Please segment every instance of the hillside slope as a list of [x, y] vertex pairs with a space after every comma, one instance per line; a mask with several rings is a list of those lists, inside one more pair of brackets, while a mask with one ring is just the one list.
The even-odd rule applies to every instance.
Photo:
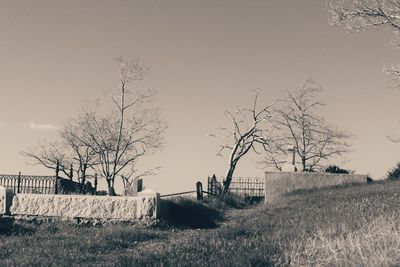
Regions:
[[64, 223], [47, 223], [39, 224], [15, 223], [11, 228], [11, 232], [0, 231], [0, 265], [55, 265], [59, 266], [74, 265], [121, 266], [146, 265], [187, 266], [297, 266], [322, 265], [347, 266], [392, 266], [400, 263], [400, 182], [383, 182], [370, 185], [358, 185], [312, 191], [295, 192], [271, 204], [258, 206], [244, 210], [229, 210], [222, 221], [218, 220], [218, 228], [206, 229], [185, 229], [171, 225], [146, 228], [138, 226], [114, 225], [99, 227], [78, 227]]

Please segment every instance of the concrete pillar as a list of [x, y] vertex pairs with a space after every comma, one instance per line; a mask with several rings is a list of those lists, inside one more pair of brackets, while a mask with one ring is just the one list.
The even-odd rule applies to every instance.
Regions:
[[159, 212], [160, 194], [151, 190], [147, 189], [137, 193], [138, 200], [137, 211], [137, 218], [140, 219], [147, 218], [151, 219], [155, 219], [159, 217]]
[[4, 187], [0, 186], [0, 216], [3, 215], [11, 215], [10, 212], [10, 208], [12, 204], [13, 195], [13, 191]]

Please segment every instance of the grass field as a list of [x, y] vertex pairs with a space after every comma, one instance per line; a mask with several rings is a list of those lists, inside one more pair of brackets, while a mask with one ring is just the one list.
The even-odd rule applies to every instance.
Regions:
[[[202, 205], [186, 200], [179, 200], [168, 204], [170, 211], [175, 211], [175, 215], [167, 218], [156, 225], [146, 227], [137, 225], [79, 226], [66, 223], [29, 223], [0, 221], [0, 266], [14, 265], [37, 266], [47, 265], [58, 266], [76, 265], [93, 266], [148, 266], [152, 265], [179, 266], [303, 266], [315, 265], [342, 266], [392, 266], [400, 264], [400, 182], [383, 182], [370, 185], [357, 185], [311, 191], [298, 191], [286, 196], [279, 201], [266, 205], [261, 204], [247, 209], [234, 209], [222, 211], [209, 206]], [[201, 224], [190, 218], [202, 218]]]

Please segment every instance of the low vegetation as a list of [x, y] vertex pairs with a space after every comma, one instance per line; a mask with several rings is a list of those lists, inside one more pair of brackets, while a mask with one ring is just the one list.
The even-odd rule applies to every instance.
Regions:
[[[163, 205], [169, 206], [171, 213], [157, 224], [149, 226], [131, 225], [106, 225], [93, 227], [62, 222], [55, 223], [45, 222], [40, 223], [0, 220], [0, 265], [36, 266], [45, 264], [55, 266], [78, 265], [123, 266], [143, 265], [190, 266], [299, 266], [319, 265], [340, 266], [393, 266], [400, 263], [400, 204], [400, 181], [386, 181], [360, 185], [350, 185], [319, 190], [304, 190], [288, 194], [280, 200], [267, 205], [245, 206], [241, 209], [223, 208], [210, 201], [202, 203], [186, 199], [176, 199], [165, 201]], [[203, 223], [196, 223], [200, 217]], [[189, 220], [192, 216], [197, 220]]]
[[400, 162], [398, 163], [397, 163], [395, 167], [394, 167], [390, 170], [388, 171], [387, 175], [387, 179], [394, 180], [396, 180], [400, 178]]
[[343, 169], [335, 165], [330, 165], [332, 166], [328, 166], [324, 171], [324, 172], [329, 173], [337, 173], [348, 174], [351, 172], [347, 171], [349, 170]]

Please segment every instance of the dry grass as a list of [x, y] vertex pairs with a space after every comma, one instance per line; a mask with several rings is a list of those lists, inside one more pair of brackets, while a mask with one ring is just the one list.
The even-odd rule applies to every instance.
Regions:
[[221, 218], [213, 207], [184, 200], [176, 201], [173, 210], [184, 215], [191, 214], [196, 210], [199, 216], [210, 220], [216, 225], [203, 224], [192, 224], [192, 221], [180, 220], [183, 216], [178, 216], [163, 222], [158, 226], [147, 228], [129, 225], [113, 225], [98, 227], [79, 227], [63, 223], [48, 223], [38, 224], [17, 223], [11, 226], [12, 231], [0, 231], [0, 266], [39, 266], [44, 264], [50, 266], [160, 266], [336, 266], [398, 266], [400, 262], [400, 181], [379, 183], [368, 185], [354, 185], [318, 190], [305, 190], [290, 194], [280, 201], [247, 209], [237, 210], [225, 210]]
[[265, 182], [266, 184], [266, 190], [267, 200], [269, 201], [286, 193], [292, 192], [296, 190], [309, 189], [317, 189], [340, 185], [350, 184], [355, 183], [366, 183], [366, 178], [364, 175], [354, 174], [340, 174], [308, 172], [271, 172], [266, 174]]
[[347, 229], [347, 225], [342, 225], [339, 232], [337, 228], [331, 227], [318, 230], [312, 237], [308, 237], [303, 241], [298, 240], [291, 243], [291, 249], [288, 256], [293, 266], [308, 266], [312, 265], [325, 266], [347, 266], [351, 265], [358, 266], [394, 266], [400, 262], [400, 221], [399, 214], [396, 213], [388, 216], [384, 215], [379, 217], [368, 223], [357, 230]]

